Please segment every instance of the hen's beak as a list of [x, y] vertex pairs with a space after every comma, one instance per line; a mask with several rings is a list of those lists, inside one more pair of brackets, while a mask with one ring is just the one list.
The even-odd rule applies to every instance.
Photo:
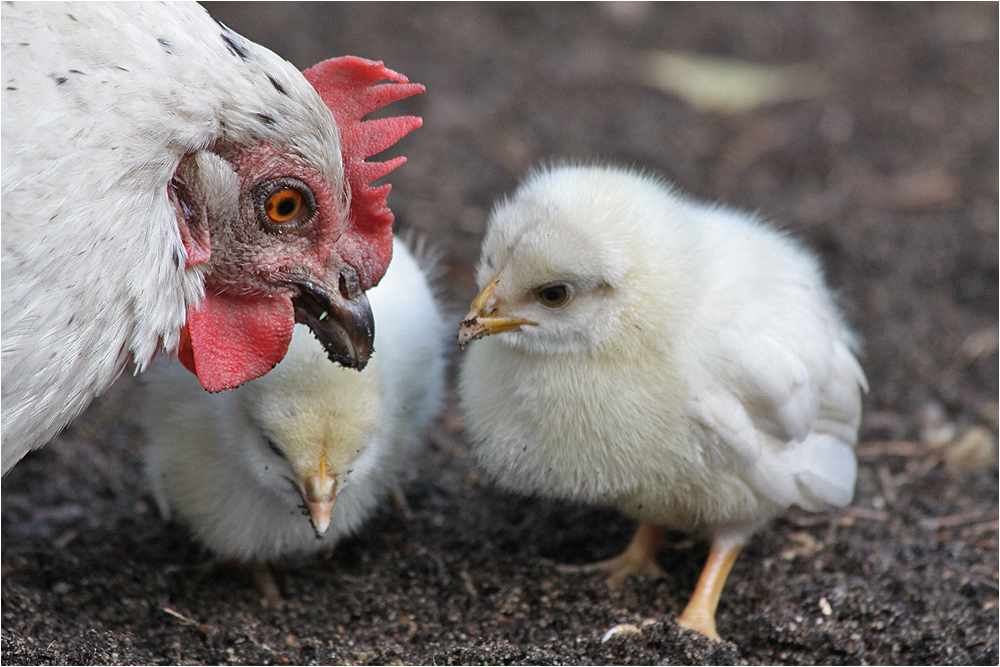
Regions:
[[337, 479], [327, 474], [325, 457], [320, 463], [319, 469], [301, 481], [301, 494], [306, 507], [309, 513], [313, 527], [317, 537], [321, 537], [327, 530], [330, 525], [333, 507], [337, 497]]
[[373, 351], [374, 335], [374, 319], [367, 296], [361, 289], [357, 274], [352, 268], [345, 266], [339, 272], [338, 283], [336, 287], [308, 276], [298, 275], [291, 277], [289, 282], [298, 288], [299, 293], [293, 300], [296, 322], [307, 325], [326, 350], [330, 360], [346, 367], [360, 370], [364, 368]]
[[522, 318], [498, 316], [500, 305], [494, 295], [495, 287], [499, 281], [499, 277], [487, 285], [473, 301], [469, 312], [460, 326], [458, 336], [458, 343], [463, 346], [472, 341], [492, 334], [517, 330], [526, 325], [536, 325], [536, 322]]

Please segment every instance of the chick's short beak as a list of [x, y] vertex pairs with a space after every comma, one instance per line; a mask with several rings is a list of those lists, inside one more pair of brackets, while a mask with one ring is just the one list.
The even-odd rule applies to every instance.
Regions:
[[336, 276], [335, 285], [306, 276], [293, 276], [289, 282], [299, 289], [299, 294], [293, 300], [296, 322], [308, 325], [325, 349], [330, 360], [348, 368], [363, 369], [372, 353], [374, 338], [374, 319], [367, 296], [361, 289], [357, 274], [351, 267], [344, 265]]
[[500, 305], [494, 294], [495, 287], [499, 281], [499, 277], [487, 285], [473, 301], [469, 312], [459, 327], [458, 343], [463, 346], [469, 342], [493, 334], [508, 331], [515, 331], [526, 325], [536, 325], [537, 323], [527, 319], [514, 317], [507, 317], [499, 315]]
[[328, 475], [325, 460], [322, 460], [318, 469], [301, 481], [301, 494], [306, 507], [309, 513], [312, 524], [318, 538], [326, 532], [330, 525], [333, 507], [337, 497], [337, 481], [335, 477]]

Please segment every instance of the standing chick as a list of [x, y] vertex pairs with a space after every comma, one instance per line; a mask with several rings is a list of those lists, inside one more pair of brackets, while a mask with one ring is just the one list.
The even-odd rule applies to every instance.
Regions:
[[409, 455], [422, 440], [427, 427], [442, 405], [444, 383], [446, 326], [421, 267], [403, 243], [394, 240], [394, 258], [382, 282], [368, 293], [376, 323], [375, 354], [362, 372], [330, 364], [322, 346], [304, 326], [296, 326], [287, 356], [273, 371], [230, 392], [210, 394], [202, 388], [197, 378], [175, 363], [158, 365], [145, 379], [146, 405], [144, 425], [150, 445], [146, 454], [147, 469], [161, 510], [167, 515], [171, 506], [208, 548], [218, 556], [258, 566], [281, 557], [320, 551], [359, 528], [394, 484]]
[[515, 491], [610, 505], [642, 523], [625, 554], [597, 566], [612, 572], [611, 586], [635, 572], [660, 573], [655, 561], [663, 527], [691, 531], [711, 539], [709, 558], [694, 593], [678, 623], [717, 639], [715, 612], [727, 574], [751, 533], [793, 504], [812, 511], [850, 503], [856, 476], [855, 446], [866, 379], [851, 350], [856, 346], [823, 282], [818, 261], [794, 241], [748, 214], [691, 200], [656, 178], [620, 168], [567, 166], [537, 172], [491, 214], [477, 277], [481, 290], [459, 332], [460, 344], [499, 333], [470, 347], [460, 373], [460, 396], [478, 459], [500, 484]]

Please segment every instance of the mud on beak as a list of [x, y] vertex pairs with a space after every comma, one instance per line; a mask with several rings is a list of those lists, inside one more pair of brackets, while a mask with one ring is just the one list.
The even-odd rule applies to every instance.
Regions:
[[500, 305], [494, 295], [495, 287], [499, 281], [499, 277], [487, 285], [473, 301], [469, 312], [461, 324], [458, 333], [458, 343], [463, 346], [472, 341], [492, 334], [517, 330], [526, 325], [536, 325], [536, 322], [522, 318], [499, 316]]
[[345, 367], [363, 370], [373, 352], [374, 338], [374, 319], [367, 296], [361, 289], [357, 274], [351, 267], [342, 267], [335, 286], [309, 276], [295, 275], [287, 282], [298, 289], [299, 293], [293, 300], [296, 322], [307, 325], [326, 350], [330, 360]]

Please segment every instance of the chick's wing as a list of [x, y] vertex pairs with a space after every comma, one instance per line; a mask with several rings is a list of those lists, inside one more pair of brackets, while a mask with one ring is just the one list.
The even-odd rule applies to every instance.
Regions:
[[707, 443], [720, 449], [719, 455], [744, 462], [748, 483], [782, 507], [794, 504], [813, 511], [826, 504], [845, 505], [851, 500], [857, 464], [853, 453], [860, 414], [860, 389], [866, 387], [863, 373], [849, 348], [849, 335], [831, 310], [823, 307], [826, 296], [806, 286], [793, 292], [786, 306], [801, 315], [791, 318], [779, 302], [744, 302], [744, 306], [718, 312], [719, 319], [692, 340], [692, 354], [687, 372], [690, 391], [689, 413], [705, 431]]

